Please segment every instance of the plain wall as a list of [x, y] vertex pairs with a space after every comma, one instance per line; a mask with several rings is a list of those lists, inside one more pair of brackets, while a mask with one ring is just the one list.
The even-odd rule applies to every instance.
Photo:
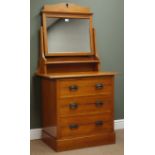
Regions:
[[30, 91], [30, 115], [31, 113], [30, 120], [30, 128], [41, 128], [41, 104], [39, 90], [40, 90], [39, 81], [34, 75], [37, 68], [38, 63], [39, 49], [39, 31], [41, 24], [41, 20], [40, 11], [44, 4], [50, 4], [63, 2], [67, 2], [74, 3], [88, 7], [90, 7], [94, 14], [93, 19], [93, 24], [96, 29], [97, 50], [100, 56], [101, 64], [101, 71], [113, 71], [118, 73], [115, 79], [115, 119], [124, 119], [124, 1], [122, 0], [64, 0], [66, 1], [60, 0], [30, 0], [31, 4], [30, 9], [31, 9], [30, 22], [30, 60], [31, 64], [30, 71], [30, 80], [31, 84]]

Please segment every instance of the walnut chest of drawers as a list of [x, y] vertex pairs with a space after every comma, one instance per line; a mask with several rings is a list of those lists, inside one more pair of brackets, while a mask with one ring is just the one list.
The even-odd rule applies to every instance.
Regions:
[[42, 140], [48, 145], [56, 151], [60, 151], [98, 145], [109, 144], [115, 143], [114, 120], [114, 78], [115, 74], [112, 72], [100, 72], [100, 58], [98, 55], [96, 48], [96, 32], [93, 26], [93, 14], [89, 8], [75, 4], [67, 3], [59, 3], [61, 4], [46, 5], [45, 4], [41, 12], [42, 18], [42, 24], [40, 30], [40, 52], [37, 72], [36, 75], [40, 77], [41, 83], [42, 111]]
[[97, 74], [96, 72], [88, 74], [74, 74], [74, 76], [69, 75], [65, 76], [57, 75], [52, 77], [48, 76], [41, 79], [42, 91], [42, 97], [43, 127], [43, 141], [53, 148], [57, 151], [67, 150], [77, 148], [99, 145], [106, 144], [110, 144], [115, 142], [114, 123], [113, 124], [114, 118], [114, 74], [110, 73], [101, 73]]

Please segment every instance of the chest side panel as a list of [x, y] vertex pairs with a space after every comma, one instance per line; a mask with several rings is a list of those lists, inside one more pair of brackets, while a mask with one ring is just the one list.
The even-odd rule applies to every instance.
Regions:
[[42, 89], [41, 87], [42, 101], [42, 113], [43, 131], [55, 137], [57, 136], [57, 112], [56, 95], [56, 80], [46, 79], [42, 79], [41, 83]]

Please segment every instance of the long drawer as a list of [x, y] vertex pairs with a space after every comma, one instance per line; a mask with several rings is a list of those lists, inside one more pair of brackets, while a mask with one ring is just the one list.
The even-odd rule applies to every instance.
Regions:
[[59, 95], [60, 99], [62, 97], [81, 96], [99, 94], [111, 94], [112, 91], [113, 93], [113, 78], [111, 77], [91, 77], [89, 78], [80, 78], [66, 79], [68, 80], [64, 79], [59, 80], [58, 84], [59, 90]]
[[94, 115], [90, 115], [78, 117], [77, 116], [71, 117], [61, 117], [59, 121], [60, 121], [60, 136], [61, 138], [68, 137], [75, 137], [87, 135], [100, 134], [107, 132], [112, 132], [113, 130], [113, 124], [112, 117], [111, 113], [104, 113], [106, 114]]
[[58, 101], [59, 109], [59, 113], [61, 116], [72, 115], [82, 114], [95, 113], [109, 112], [112, 111], [113, 103], [112, 105], [113, 101], [112, 98], [108, 96], [100, 95], [96, 95], [98, 96], [87, 96], [79, 97], [69, 98], [61, 99]]

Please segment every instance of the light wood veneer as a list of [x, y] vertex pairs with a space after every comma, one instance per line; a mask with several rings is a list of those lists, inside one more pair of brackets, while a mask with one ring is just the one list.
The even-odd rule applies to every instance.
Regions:
[[[78, 6], [80, 5], [60, 3], [62, 4], [50, 5], [45, 5], [42, 11], [42, 25], [40, 31], [40, 57], [36, 74], [40, 78], [41, 86], [42, 108], [42, 124], [43, 128], [42, 135], [42, 140], [53, 149], [57, 151], [62, 151], [72, 149], [115, 143], [114, 120], [114, 79], [115, 73], [111, 72], [99, 72], [100, 61], [96, 51], [95, 30], [92, 26], [92, 13], [89, 8]], [[47, 44], [46, 19], [48, 17], [61, 17], [88, 18], [90, 21], [91, 52], [89, 54], [81, 52], [75, 54], [71, 53], [60, 54], [48, 54]]]

